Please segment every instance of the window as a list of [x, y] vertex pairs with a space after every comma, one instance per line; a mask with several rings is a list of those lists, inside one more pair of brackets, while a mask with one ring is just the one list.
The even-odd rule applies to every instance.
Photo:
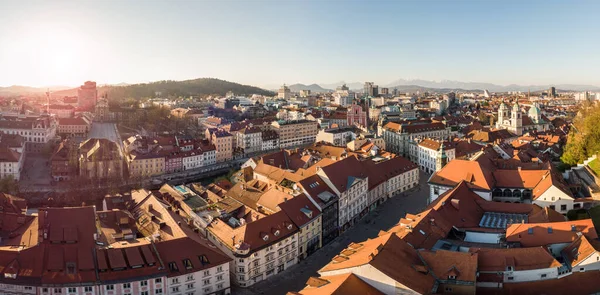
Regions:
[[69, 287], [68, 289], [68, 293], [76, 293], [76, 288], [72, 287]]
[[123, 286], [124, 289], [130, 289], [131, 287], [131, 283], [124, 283]]
[[513, 271], [513, 267], [511, 266], [507, 266], [507, 271]]
[[54, 293], [62, 293], [62, 289], [60, 288], [55, 288], [54, 291]]
[[88, 286], [84, 287], [84, 292], [92, 292], [92, 287], [91, 286]]
[[447, 292], [452, 292], [452, 288], [450, 287], [446, 287], [445, 290]]
[[178, 278], [173, 278], [172, 280], [172, 284], [178, 284], [179, 282]]
[[546, 278], [547, 276], [547, 274], [543, 274], [542, 273], [541, 278]]
[[207, 279], [203, 280], [203, 285], [209, 285], [210, 283], [210, 279]]
[[139, 294], [142, 295], [149, 295], [149, 292], [147, 291], [143, 291]]
[[173, 272], [174, 272], [178, 271], [178, 267], [176, 263], [174, 262], [169, 262], [169, 269]]
[[155, 281], [155, 283], [162, 283], [162, 278], [156, 278]]
[[217, 281], [219, 281], [223, 280], [223, 275], [218, 275], [216, 278]]
[[210, 274], [210, 270], [206, 270], [203, 272], [203, 276], [209, 276]]
[[114, 290], [114, 285], [106, 285], [105, 289], [109, 291]]
[[160, 289], [156, 289], [155, 292], [155, 294], [162, 294], [163, 292], [162, 291], [164, 290]]
[[183, 263], [186, 269], [188, 269], [188, 270], [193, 268], [193, 267], [192, 263], [190, 259], [185, 259], [184, 258]]
[[583, 268], [582, 266], [579, 270], [581, 271], [579, 272], [584, 272], [585, 270], [584, 266]]
[[179, 292], [179, 287], [172, 287], [172, 292]]
[[509, 277], [506, 279], [510, 280], [514, 280], [514, 277]]
[[194, 284], [192, 282], [191, 284], [187, 284], [187, 289], [190, 290], [188, 289], [193, 289], [194, 288]]
[[238, 280], [242, 281], [245, 280], [245, 276], [241, 275], [238, 277]]
[[218, 266], [220, 267], [217, 267], [217, 272], [222, 272], [223, 270], [222, 266]]
[[148, 281], [142, 281], [140, 282], [140, 286], [144, 287], [142, 286], [147, 286], [148, 285]]
[[48, 288], [43, 288], [42, 291], [43, 293], [47, 293], [48, 292]]
[[561, 211], [566, 211], [567, 209], [567, 205], [561, 205]]
[[238, 272], [242, 273], [245, 272], [245, 268], [243, 267], [239, 267], [238, 270]]

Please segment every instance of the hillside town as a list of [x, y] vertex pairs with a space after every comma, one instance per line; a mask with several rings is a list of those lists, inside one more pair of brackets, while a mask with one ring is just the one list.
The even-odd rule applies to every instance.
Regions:
[[243, 95], [233, 93], [175, 97], [158, 92], [144, 99], [118, 100], [94, 82], [88, 81], [68, 92], [0, 97], [0, 273], [0, 294], [176, 294], [560, 294], [592, 294], [600, 291], [592, 281], [600, 275], [600, 241], [595, 226], [600, 220], [600, 166], [595, 155], [573, 167], [560, 161], [579, 113], [600, 100], [600, 93], [548, 90], [504, 92], [470, 91], [404, 93], [368, 82], [359, 90], [344, 85], [327, 92], [295, 91], [283, 84], [273, 95]]

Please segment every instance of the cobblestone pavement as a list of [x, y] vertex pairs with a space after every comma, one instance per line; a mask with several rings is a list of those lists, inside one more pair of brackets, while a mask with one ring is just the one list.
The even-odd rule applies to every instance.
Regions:
[[281, 294], [285, 294], [290, 291], [297, 291], [304, 288], [306, 282], [310, 276], [318, 276], [317, 271], [325, 265], [351, 242], [360, 242], [370, 238], [376, 237], [380, 230], [386, 230], [397, 223], [406, 213], [415, 213], [419, 212], [426, 207], [427, 199], [429, 195], [429, 188], [426, 182], [430, 176], [421, 172], [420, 179], [420, 186], [410, 191], [394, 197], [383, 204], [364, 218], [359, 223], [325, 246], [298, 264], [283, 272], [264, 281], [259, 282], [250, 287], [246, 288], [232, 287], [232, 294], [236, 295]]

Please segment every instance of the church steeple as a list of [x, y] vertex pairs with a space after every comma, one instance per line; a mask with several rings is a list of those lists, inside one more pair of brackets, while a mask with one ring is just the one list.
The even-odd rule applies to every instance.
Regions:
[[440, 171], [447, 163], [447, 156], [445, 152], [444, 146], [444, 142], [442, 140], [440, 143], [440, 147], [437, 154], [436, 159], [436, 171]]

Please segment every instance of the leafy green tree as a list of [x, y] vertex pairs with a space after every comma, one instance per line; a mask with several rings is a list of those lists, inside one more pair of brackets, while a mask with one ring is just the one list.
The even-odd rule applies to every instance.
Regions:
[[575, 165], [582, 162], [591, 156], [600, 152], [600, 105], [593, 105], [588, 103], [583, 105], [580, 110], [580, 111], [574, 119], [573, 124], [561, 160], [565, 163], [571, 165]]
[[19, 186], [18, 182], [14, 179], [12, 175], [7, 176], [7, 177], [0, 179], [0, 192], [4, 192], [10, 194], [17, 194], [19, 191]]

